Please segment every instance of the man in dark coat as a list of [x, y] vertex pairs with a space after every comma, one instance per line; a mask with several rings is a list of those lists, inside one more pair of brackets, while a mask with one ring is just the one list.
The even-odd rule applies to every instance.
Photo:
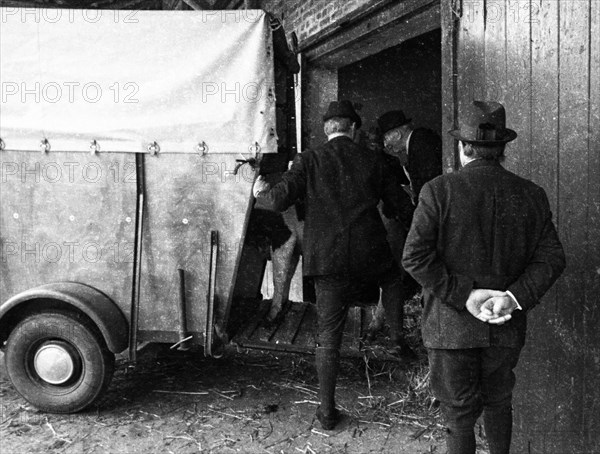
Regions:
[[412, 128], [411, 118], [407, 118], [401, 109], [384, 113], [378, 120], [378, 125], [384, 140], [384, 146], [387, 152], [397, 157], [404, 168], [409, 181], [409, 187], [414, 203], [418, 200], [419, 192], [424, 184], [442, 173], [442, 145], [440, 136], [431, 129], [423, 128]]
[[[383, 136], [384, 147], [389, 156], [388, 161], [390, 167], [394, 172], [398, 172], [403, 186], [410, 195], [411, 200], [416, 204], [419, 192], [424, 183], [442, 174], [442, 162], [441, 139], [434, 131], [424, 128], [413, 128], [410, 118], [407, 118], [402, 110], [393, 110], [385, 113], [377, 120], [380, 132]], [[392, 345], [397, 345], [403, 337], [404, 303], [416, 294], [420, 287], [400, 265], [401, 281], [402, 281], [400, 303], [384, 308], [385, 318], [390, 328], [390, 338]], [[411, 223], [412, 211], [400, 221], [396, 219], [384, 219], [388, 240], [395, 258], [400, 264], [407, 233]], [[381, 316], [377, 312], [368, 335], [372, 337], [383, 321]], [[417, 356], [404, 346], [400, 350], [401, 355], [407, 358], [413, 358]]]
[[475, 101], [461, 117], [460, 129], [450, 132], [458, 139], [462, 170], [435, 179], [423, 186], [402, 257], [404, 268], [424, 287], [423, 339], [428, 351], [431, 374], [431, 386], [446, 418], [448, 454], [475, 454], [474, 424], [483, 410], [485, 428], [491, 454], [508, 454], [510, 448], [512, 424], [512, 393], [515, 381], [513, 370], [517, 363], [525, 338], [527, 312], [535, 306], [563, 271], [565, 264], [564, 253], [553, 224], [548, 200], [542, 188], [504, 169], [500, 164], [506, 143], [516, 138], [516, 133], [505, 127], [505, 109], [500, 103]]
[[335, 386], [339, 365], [339, 353], [344, 325], [349, 306], [356, 292], [372, 284], [378, 285], [382, 290], [382, 299], [398, 302], [400, 287], [399, 273], [386, 239], [386, 233], [377, 206], [382, 199], [388, 213], [400, 212], [399, 183], [384, 163], [382, 154], [369, 151], [352, 141], [361, 121], [349, 100], [331, 103], [323, 119], [328, 142], [314, 150], [304, 152], [296, 157], [290, 170], [285, 173], [279, 183], [271, 187], [260, 177], [253, 188], [255, 196], [272, 209], [282, 211], [298, 200], [304, 200], [305, 215], [303, 261], [304, 275], [314, 277], [316, 292], [318, 331], [318, 342], [316, 350], [316, 365], [319, 381], [320, 405], [316, 414], [324, 429], [333, 429], [341, 416], [335, 407]]

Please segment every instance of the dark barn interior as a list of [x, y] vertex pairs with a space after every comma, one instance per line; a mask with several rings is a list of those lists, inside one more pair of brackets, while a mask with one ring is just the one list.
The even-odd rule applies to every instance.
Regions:
[[402, 109], [415, 125], [431, 128], [440, 135], [442, 127], [441, 94], [441, 31], [437, 29], [411, 39], [403, 43], [351, 64], [338, 69], [338, 87], [339, 99], [349, 99], [361, 105], [360, 114], [363, 120], [362, 130], [367, 132], [376, 126], [376, 118], [388, 110]]

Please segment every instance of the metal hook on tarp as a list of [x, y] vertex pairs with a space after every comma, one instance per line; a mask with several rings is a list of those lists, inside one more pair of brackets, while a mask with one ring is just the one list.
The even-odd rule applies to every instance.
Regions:
[[236, 165], [233, 172], [233, 175], [237, 175], [241, 167], [245, 164], [249, 164], [253, 169], [256, 168], [260, 160], [260, 155], [261, 147], [259, 143], [255, 142], [254, 144], [249, 146], [249, 151], [253, 156], [247, 159], [244, 156], [240, 154], [242, 159], [236, 159]]
[[256, 142], [254, 144], [249, 146], [249, 150], [251, 154], [255, 157], [260, 153], [261, 149], [260, 143]]
[[100, 146], [96, 140], [94, 140], [96, 139], [92, 140], [89, 147], [92, 155], [100, 151]]
[[205, 141], [202, 141], [197, 144], [195, 148], [196, 151], [203, 156], [207, 154], [209, 150], [209, 148]]
[[154, 156], [160, 152], [160, 148], [159, 144], [155, 141], [149, 144], [148, 144], [147, 148], [150, 155]]
[[40, 149], [42, 153], [46, 153], [50, 151], [51, 147], [51, 146], [47, 138], [43, 138], [40, 143]]

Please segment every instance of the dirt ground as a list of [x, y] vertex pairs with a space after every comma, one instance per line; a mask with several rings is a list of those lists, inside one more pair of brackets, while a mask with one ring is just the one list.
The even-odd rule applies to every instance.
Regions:
[[337, 402], [345, 414], [342, 423], [334, 431], [323, 431], [315, 418], [317, 381], [311, 356], [250, 351], [228, 351], [222, 359], [205, 359], [200, 352], [190, 353], [171, 352], [163, 346], [150, 346], [142, 353], [135, 368], [121, 359], [107, 395], [96, 407], [75, 415], [44, 414], [33, 408], [18, 395], [6, 377], [3, 358], [0, 373], [0, 450], [1, 454], [24, 453], [310, 453], [440, 453], [445, 452], [439, 414], [427, 388], [427, 368], [425, 361], [409, 366], [399, 363], [357, 358], [343, 359], [337, 393]]

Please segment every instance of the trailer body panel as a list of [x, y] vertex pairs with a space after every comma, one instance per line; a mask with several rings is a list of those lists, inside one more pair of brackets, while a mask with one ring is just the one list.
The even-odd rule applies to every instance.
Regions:
[[17, 294], [39, 285], [60, 281], [71, 281], [85, 283], [103, 292], [113, 301], [118, 302], [122, 312], [128, 316], [131, 293], [131, 278], [133, 270], [134, 224], [136, 202], [136, 177], [134, 156], [125, 154], [98, 154], [62, 152], [46, 154], [32, 152], [4, 151], [0, 153], [1, 184], [0, 192], [0, 235], [2, 256], [0, 262], [0, 298], [2, 302]]

